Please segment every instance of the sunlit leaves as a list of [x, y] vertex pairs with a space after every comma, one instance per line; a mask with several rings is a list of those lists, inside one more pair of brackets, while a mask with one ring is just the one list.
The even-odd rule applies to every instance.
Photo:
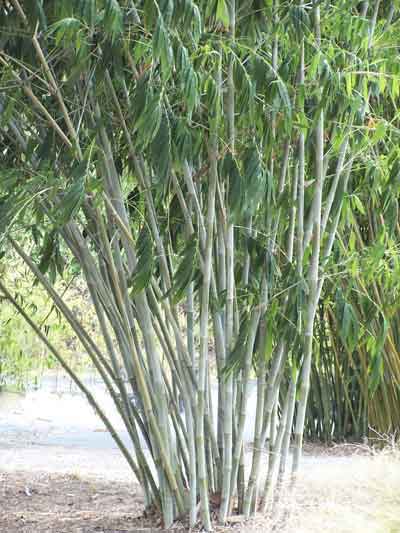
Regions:
[[379, 121], [374, 129], [374, 130], [371, 141], [373, 145], [374, 144], [378, 142], [384, 138], [386, 133], [386, 126], [384, 121]]
[[229, 13], [228, 9], [227, 2], [226, 0], [217, 0], [216, 14], [215, 17], [217, 21], [221, 23], [225, 28], [229, 27], [230, 20], [229, 17]]

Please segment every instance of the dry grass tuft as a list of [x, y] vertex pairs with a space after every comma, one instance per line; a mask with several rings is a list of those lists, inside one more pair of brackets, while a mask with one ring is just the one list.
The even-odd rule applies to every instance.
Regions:
[[315, 533], [323, 531], [327, 533], [400, 533], [400, 449], [393, 446], [387, 447], [379, 451], [362, 446], [349, 454], [338, 455], [338, 451], [342, 448], [343, 452], [349, 451], [343, 446], [335, 450], [334, 457], [326, 456], [305, 459], [305, 466], [299, 479], [293, 498], [287, 504], [290, 510], [286, 522], [275, 529], [282, 533]]
[[303, 458], [303, 468], [293, 495], [288, 492], [282, 501], [282, 511], [276, 510], [268, 517], [259, 517], [231, 530], [243, 533], [260, 533], [266, 531], [280, 533], [400, 533], [400, 448], [392, 444], [378, 450], [365, 445], [348, 444], [331, 448], [321, 447], [308, 447]]

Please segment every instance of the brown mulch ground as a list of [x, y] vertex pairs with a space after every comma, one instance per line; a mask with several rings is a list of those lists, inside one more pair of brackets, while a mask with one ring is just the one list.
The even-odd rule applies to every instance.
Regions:
[[[75, 475], [70, 475], [24, 472], [0, 472], [0, 533], [154, 533], [164, 531], [157, 516], [145, 514], [143, 500], [139, 486], [133, 483], [117, 482], [106, 480], [81, 478]], [[234, 532], [239, 533], [248, 533], [265, 531], [265, 524], [259, 525], [255, 519], [250, 521], [242, 528], [241, 520], [232, 519], [230, 526], [222, 527], [216, 525], [214, 531], [218, 533]], [[171, 530], [180, 533], [189, 531], [189, 527], [177, 522]]]
[[[154, 533], [164, 531], [158, 517], [154, 515], [146, 515], [140, 489], [138, 484], [106, 480], [81, 478], [75, 475], [36, 473], [20, 471], [16, 472], [0, 472], [0, 533]], [[223, 532], [235, 530], [239, 533], [240, 523], [234, 523], [227, 527], [216, 527], [215, 532]], [[189, 527], [177, 522], [171, 530], [181, 533], [189, 531]], [[250, 521], [246, 530], [253, 531]], [[256, 531], [264, 531], [257, 526]]]
[[134, 484], [95, 480], [84, 480], [72, 475], [35, 474], [20, 472], [2, 472], [0, 476], [0, 533], [126, 533], [156, 525], [154, 517], [144, 518], [143, 500], [138, 486]]

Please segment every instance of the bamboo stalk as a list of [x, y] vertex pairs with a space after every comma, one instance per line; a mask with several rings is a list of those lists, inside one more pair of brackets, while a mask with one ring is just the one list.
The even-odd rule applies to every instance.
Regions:
[[[225, 523], [229, 509], [231, 489], [232, 457], [233, 403], [233, 380], [231, 372], [224, 382], [222, 391], [224, 404], [222, 409], [223, 421], [223, 469], [221, 493], [221, 504], [219, 514], [219, 522]], [[230, 353], [234, 346], [234, 308], [235, 290], [234, 267], [235, 262], [234, 239], [234, 228], [231, 214], [227, 208], [227, 216], [228, 220], [225, 234], [226, 244], [226, 316], [225, 332], [226, 352]], [[234, 158], [235, 152], [235, 89], [233, 75], [233, 55], [231, 54], [228, 66], [227, 91], [227, 126], [229, 142], [229, 148]], [[236, 0], [229, 0], [229, 30], [232, 41], [235, 41], [236, 15]]]
[[[218, 176], [218, 170], [217, 166], [218, 156], [218, 138], [217, 129], [218, 121], [214, 118], [214, 124], [211, 125], [212, 129], [210, 140], [209, 152], [210, 168], [210, 177], [207, 204], [206, 235], [203, 281], [201, 291], [200, 326], [200, 344], [197, 404], [196, 444], [198, 465], [198, 482], [200, 493], [201, 508], [203, 525], [208, 532], [212, 529], [211, 525], [208, 494], [208, 487], [204, 433], [204, 413], [205, 407], [206, 373], [208, 357], [208, 331], [209, 299], [211, 280], [212, 250], [215, 215], [215, 201]], [[220, 88], [220, 82], [218, 79], [218, 84]], [[220, 77], [220, 70], [217, 76]]]
[[277, 433], [275, 441], [273, 443], [273, 448], [263, 492], [260, 501], [260, 508], [264, 514], [265, 513], [269, 504], [271, 504], [278, 468], [283, 456], [281, 451], [287, 425], [289, 421], [289, 413], [294, 402], [295, 395], [296, 381], [291, 380], [290, 386], [287, 392], [282, 413], [278, 432]]
[[[324, 140], [324, 112], [321, 108], [316, 126], [315, 135], [316, 140], [315, 165], [315, 171], [316, 179], [313, 209], [313, 226], [312, 253], [308, 277], [309, 293], [305, 319], [304, 334], [304, 355], [300, 383], [300, 394], [297, 412], [295, 431], [295, 444], [293, 456], [293, 463], [292, 470], [293, 476], [296, 476], [299, 466], [302, 448], [302, 441], [311, 370], [314, 319], [316, 312], [318, 300], [319, 262], [321, 242], [321, 219], [323, 180]], [[319, 5], [314, 5], [314, 23], [317, 45], [321, 46], [320, 11]]]
[[[284, 355], [285, 345], [282, 340], [277, 347], [272, 362], [271, 368], [267, 379], [265, 399], [259, 401], [257, 406], [256, 423], [258, 427], [256, 427], [252, 465], [244, 500], [243, 507], [243, 514], [248, 518], [251, 513], [251, 506], [256, 494], [258, 481], [260, 474], [260, 467], [266, 436], [269, 431], [269, 424], [270, 418], [276, 399], [279, 380], [279, 376], [285, 360]], [[264, 392], [264, 385], [259, 389]]]

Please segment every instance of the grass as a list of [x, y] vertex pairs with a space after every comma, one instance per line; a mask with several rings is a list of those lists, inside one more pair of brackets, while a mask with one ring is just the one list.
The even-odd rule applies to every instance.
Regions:
[[303, 466], [292, 500], [284, 502], [289, 510], [286, 520], [277, 523], [276, 514], [273, 518], [274, 531], [281, 533], [362, 533], [400, 533], [400, 448], [390, 445], [379, 451], [363, 446], [348, 446], [342, 445], [324, 453], [311, 456], [305, 455]]
[[237, 524], [231, 528], [216, 528], [219, 532], [237, 531], [241, 533], [260, 533], [264, 531], [281, 533], [400, 533], [400, 447], [393, 445], [389, 445], [379, 451], [371, 447], [356, 445], [341, 445], [333, 448], [315, 447], [307, 447], [297, 487], [291, 498], [289, 492], [283, 497], [282, 506], [286, 510], [284, 514], [275, 509], [270, 517], [259, 517], [245, 524]]

